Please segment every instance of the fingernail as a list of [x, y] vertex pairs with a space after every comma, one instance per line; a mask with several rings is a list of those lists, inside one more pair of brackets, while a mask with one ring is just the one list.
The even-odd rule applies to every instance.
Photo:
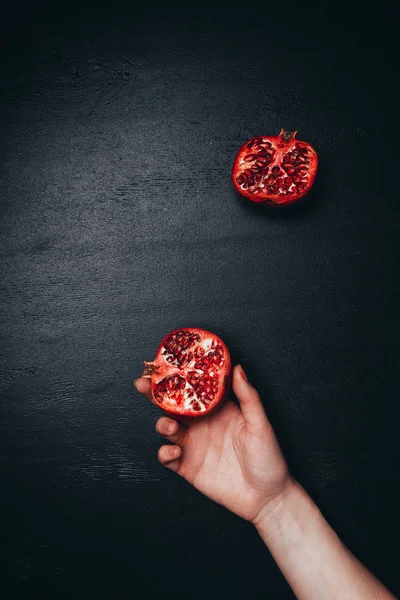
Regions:
[[248, 382], [248, 379], [246, 374], [242, 366], [243, 365], [239, 365], [240, 369], [240, 372], [243, 379], [247, 382]]
[[175, 457], [176, 455], [177, 457], [178, 451], [176, 448], [172, 448], [171, 450], [170, 448], [169, 454], [171, 458]]
[[133, 383], [133, 384], [136, 388], [136, 383], [138, 380], [138, 378], [136, 378]]

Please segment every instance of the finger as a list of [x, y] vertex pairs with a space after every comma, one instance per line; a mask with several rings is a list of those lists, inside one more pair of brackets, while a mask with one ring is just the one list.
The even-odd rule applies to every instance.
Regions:
[[175, 472], [177, 472], [179, 468], [180, 463], [180, 459], [182, 455], [182, 448], [179, 446], [164, 445], [159, 448], [158, 454], [158, 458], [161, 464]]
[[247, 424], [251, 426], [258, 427], [268, 422], [265, 412], [258, 393], [254, 387], [249, 383], [241, 365], [237, 365], [234, 369], [233, 374], [233, 380], [232, 389], [239, 402], [242, 414]]
[[156, 430], [159, 434], [164, 436], [167, 440], [173, 444], [180, 445], [184, 442], [187, 433], [187, 429], [183, 425], [172, 419], [167, 417], [161, 417], [156, 424]]
[[148, 378], [140, 377], [134, 381], [134, 385], [138, 392], [145, 396], [146, 398], [150, 400], [152, 399], [151, 390], [151, 383], [149, 379]]

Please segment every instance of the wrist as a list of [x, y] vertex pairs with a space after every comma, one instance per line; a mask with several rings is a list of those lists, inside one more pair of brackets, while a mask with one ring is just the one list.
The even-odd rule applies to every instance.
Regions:
[[311, 510], [314, 505], [311, 499], [299, 483], [291, 477], [290, 478], [282, 493], [266, 503], [252, 522], [262, 537], [273, 535], [285, 526], [292, 516], [300, 510], [300, 507]]

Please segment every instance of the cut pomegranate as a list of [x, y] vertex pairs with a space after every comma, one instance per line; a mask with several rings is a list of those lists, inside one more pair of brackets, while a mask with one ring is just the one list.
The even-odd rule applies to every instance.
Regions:
[[145, 369], [142, 376], [151, 379], [151, 390], [153, 402], [166, 412], [188, 416], [203, 416], [213, 411], [222, 401], [226, 395], [230, 384], [231, 362], [229, 351], [223, 341], [217, 336], [209, 331], [193, 328], [186, 328], [172, 331], [163, 339], [158, 349], [154, 362], [145, 362]]
[[315, 179], [318, 163], [317, 153], [308, 143], [294, 139], [298, 131], [288, 133], [282, 129], [279, 135], [275, 137], [267, 136], [254, 137], [246, 142], [240, 149], [234, 161], [232, 173], [233, 182], [238, 192], [252, 201], [269, 205], [286, 205], [297, 201], [309, 191]]

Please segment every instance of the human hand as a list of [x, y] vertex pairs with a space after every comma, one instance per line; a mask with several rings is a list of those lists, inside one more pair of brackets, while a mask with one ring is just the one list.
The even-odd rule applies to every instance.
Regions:
[[[257, 392], [248, 382], [241, 366], [235, 366], [233, 374], [233, 391], [239, 402], [239, 407], [231, 400], [227, 400], [216, 412], [204, 417], [174, 419], [164, 416], [157, 421], [156, 430], [173, 445], [162, 445], [158, 454], [161, 463], [184, 478], [211, 499], [254, 524], [299, 600], [327, 599], [342, 598], [395, 600], [394, 596], [352, 555], [331, 528], [303, 488], [292, 479], [272, 428], [268, 420]], [[150, 399], [150, 382], [146, 377], [135, 381], [137, 390]]]
[[[158, 456], [161, 464], [182, 476], [202, 493], [241, 517], [256, 524], [261, 514], [268, 512], [269, 508], [286, 495], [292, 486], [292, 481], [285, 461], [271, 425], [268, 420], [257, 391], [248, 382], [242, 367], [239, 365], [234, 368], [232, 389], [239, 402], [240, 408], [229, 398], [216, 412], [206, 417], [186, 418], [179, 417], [179, 422], [168, 416], [163, 416], [157, 421], [156, 430], [173, 445], [164, 445], [159, 449]], [[135, 381], [136, 389], [146, 397], [151, 398], [150, 381], [146, 378], [140, 378]]]

